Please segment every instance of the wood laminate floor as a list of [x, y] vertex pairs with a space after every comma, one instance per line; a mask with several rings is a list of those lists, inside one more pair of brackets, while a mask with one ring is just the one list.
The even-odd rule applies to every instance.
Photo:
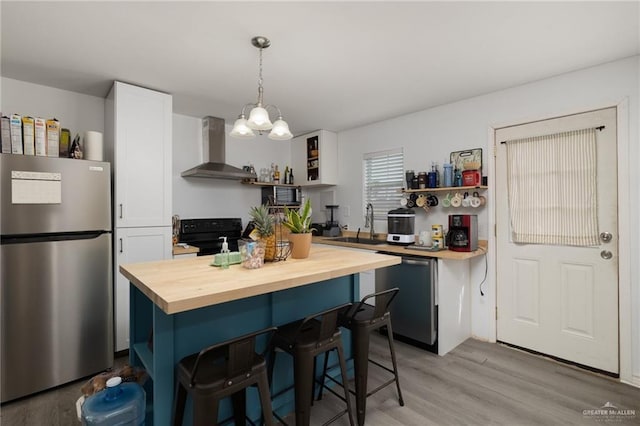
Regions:
[[[413, 425], [587, 425], [611, 424], [640, 425], [640, 389], [620, 383], [616, 380], [503, 346], [469, 339], [444, 357], [439, 356], [400, 342], [396, 342], [401, 384], [405, 403], [404, 407], [399, 407], [395, 386], [389, 386], [368, 399], [366, 425], [375, 426]], [[79, 424], [75, 416], [75, 401], [80, 395], [80, 387], [85, 381], [80, 381], [50, 391], [3, 405], [0, 410], [0, 425], [5, 426], [51, 426]], [[343, 402], [329, 394], [321, 401], [315, 403], [312, 412], [312, 425], [319, 425], [343, 407]], [[373, 336], [372, 358], [389, 359], [385, 337]], [[371, 364], [369, 379], [370, 389], [388, 377], [387, 373]], [[348, 425], [347, 419], [343, 416], [334, 425]], [[616, 414], [598, 415], [592, 410], [602, 410]], [[602, 409], [605, 405], [617, 408]]]

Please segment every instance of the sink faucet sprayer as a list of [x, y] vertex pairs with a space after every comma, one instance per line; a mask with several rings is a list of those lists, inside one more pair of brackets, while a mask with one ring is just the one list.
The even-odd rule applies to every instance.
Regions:
[[365, 228], [370, 226], [370, 239], [374, 239], [375, 236], [374, 231], [374, 211], [373, 206], [371, 203], [367, 203], [366, 208], [365, 224]]

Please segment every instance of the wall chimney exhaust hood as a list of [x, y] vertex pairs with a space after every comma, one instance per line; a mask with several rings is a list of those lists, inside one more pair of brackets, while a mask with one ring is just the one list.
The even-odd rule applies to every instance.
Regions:
[[256, 173], [251, 173], [239, 168], [226, 164], [225, 159], [226, 144], [225, 139], [225, 124], [224, 119], [208, 116], [202, 119], [204, 158], [209, 161], [181, 173], [181, 177], [197, 177], [219, 179], [241, 180], [244, 179], [257, 179]]

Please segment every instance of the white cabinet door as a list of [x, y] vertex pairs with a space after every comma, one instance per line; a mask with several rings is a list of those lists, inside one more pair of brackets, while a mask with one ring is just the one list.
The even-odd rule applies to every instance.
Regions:
[[115, 227], [160, 226], [171, 226], [171, 212], [172, 194], [171, 189], [172, 115], [172, 99], [170, 95], [122, 83], [116, 81], [107, 101], [105, 126], [113, 126], [105, 132], [113, 138]]
[[292, 140], [292, 166], [294, 170], [295, 185], [306, 186], [336, 185], [338, 180], [337, 159], [337, 134], [324, 130], [320, 130], [308, 134], [297, 137]]
[[146, 228], [117, 228], [115, 232], [115, 258], [116, 276], [114, 293], [115, 321], [115, 351], [121, 351], [129, 348], [129, 282], [119, 271], [119, 264], [142, 262], [167, 259], [171, 259], [172, 255], [171, 250], [172, 246], [171, 241], [172, 236], [171, 227], [150, 227]]

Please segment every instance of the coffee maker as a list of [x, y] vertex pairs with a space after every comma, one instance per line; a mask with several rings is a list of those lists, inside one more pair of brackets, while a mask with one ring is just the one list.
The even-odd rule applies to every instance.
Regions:
[[477, 250], [478, 246], [478, 234], [477, 215], [449, 215], [449, 225], [447, 237], [448, 249], [452, 251], [469, 252]]

